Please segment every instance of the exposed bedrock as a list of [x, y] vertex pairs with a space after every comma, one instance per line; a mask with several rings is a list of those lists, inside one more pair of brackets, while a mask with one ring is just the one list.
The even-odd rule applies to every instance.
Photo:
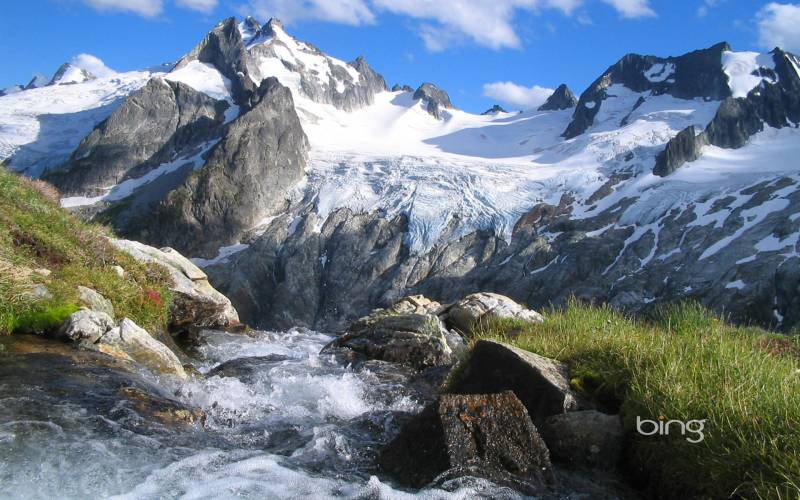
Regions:
[[[244, 321], [264, 327], [281, 328], [302, 325], [328, 331], [342, 331], [349, 323], [378, 307], [388, 307], [400, 298], [418, 293], [447, 305], [475, 292], [497, 292], [536, 310], [563, 305], [572, 297], [606, 303], [630, 312], [641, 312], [662, 302], [684, 299], [697, 300], [739, 321], [751, 321], [788, 330], [798, 322], [796, 311], [800, 284], [798, 242], [794, 236], [800, 229], [800, 219], [790, 217], [800, 210], [800, 195], [795, 178], [783, 177], [740, 190], [743, 202], [732, 196], [721, 196], [704, 210], [693, 203], [683, 206], [668, 203], [644, 220], [633, 224], [622, 217], [635, 200], [624, 198], [590, 218], [572, 219], [573, 200], [565, 195], [559, 205], [538, 204], [519, 220], [509, 242], [488, 231], [477, 231], [456, 239], [446, 240], [419, 254], [408, 248], [409, 226], [405, 216], [387, 219], [376, 213], [354, 213], [347, 209], [335, 210], [323, 224], [312, 209], [296, 217], [286, 214], [274, 219], [261, 237], [255, 238], [249, 248], [231, 257], [228, 263], [206, 268], [212, 282], [233, 301]], [[719, 223], [700, 221], [703, 210], [721, 214]], [[753, 220], [766, 203], [782, 207]]]

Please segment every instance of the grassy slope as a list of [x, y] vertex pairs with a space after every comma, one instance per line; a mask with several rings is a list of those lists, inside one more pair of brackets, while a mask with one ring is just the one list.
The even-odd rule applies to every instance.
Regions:
[[[81, 285], [98, 291], [113, 303], [118, 318], [127, 317], [152, 332], [167, 327], [170, 293], [167, 287], [169, 277], [167, 271], [157, 266], [141, 264], [113, 247], [105, 238], [110, 234], [104, 227], [85, 224], [58, 207], [54, 190], [46, 185], [16, 176], [0, 167], [0, 335], [23, 331], [41, 333], [54, 328], [78, 307], [77, 286]], [[44, 285], [53, 297], [41, 299], [30, 292], [37, 285]], [[127, 272], [122, 278], [112, 269], [117, 264]], [[48, 277], [33, 271], [42, 268], [53, 272]]]
[[[625, 458], [635, 475], [648, 481], [659, 496], [688, 498], [724, 498], [737, 494], [745, 498], [800, 498], [800, 364], [797, 345], [793, 339], [775, 337], [762, 330], [730, 326], [702, 308], [688, 303], [662, 309], [650, 322], [631, 320], [608, 308], [588, 307], [573, 302], [566, 310], [550, 312], [544, 324], [534, 325], [513, 321], [498, 321], [483, 326], [481, 337], [499, 339], [536, 353], [569, 363], [574, 388], [589, 395], [602, 405], [619, 408], [632, 441]], [[705, 419], [705, 441], [691, 445], [682, 436], [642, 437], [635, 432], [636, 415], [650, 419]], [[508, 332], [519, 333], [514, 339], [506, 336]]]

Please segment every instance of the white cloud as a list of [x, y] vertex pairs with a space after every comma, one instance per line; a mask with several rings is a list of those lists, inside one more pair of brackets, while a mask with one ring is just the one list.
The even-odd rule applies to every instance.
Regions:
[[655, 12], [649, 5], [649, 0], [602, 0], [606, 3], [615, 8], [622, 17], [627, 18], [651, 17], [656, 16]]
[[131, 12], [146, 17], [154, 17], [160, 14], [163, 9], [163, 0], [82, 0], [88, 5], [98, 10], [105, 11], [116, 11]]
[[717, 6], [726, 0], [703, 0], [701, 4], [698, 8], [696, 12], [697, 16], [701, 18], [705, 17], [711, 9]]
[[238, 9], [244, 15], [251, 15], [263, 19], [275, 17], [288, 24], [298, 21], [307, 20], [319, 20], [343, 24], [356, 25], [370, 24], [374, 22], [375, 16], [365, 0], [250, 0]]
[[83, 69], [95, 76], [103, 78], [101, 77], [113, 76], [117, 72], [106, 66], [102, 60], [90, 54], [82, 53], [72, 58], [70, 62], [73, 66]]
[[183, 7], [205, 13], [209, 13], [215, 9], [218, 4], [218, 0], [176, 0], [176, 4]]
[[796, 52], [800, 50], [800, 14], [800, 4], [789, 4], [769, 3], [760, 10], [756, 16], [758, 22], [759, 42], [763, 47], [771, 49], [777, 46], [785, 50]]
[[419, 33], [429, 50], [443, 50], [461, 38], [465, 38], [478, 44], [495, 49], [520, 47], [521, 42], [512, 24], [516, 13], [521, 10], [536, 10], [544, 8], [556, 9], [568, 14], [581, 5], [583, 0], [454, 0], [450, 1], [434, 0], [372, 0], [375, 8], [397, 14], [425, 21]]
[[483, 95], [496, 100], [516, 107], [524, 110], [538, 107], [543, 104], [554, 91], [553, 89], [537, 86], [528, 87], [507, 81], [488, 83], [483, 85]]

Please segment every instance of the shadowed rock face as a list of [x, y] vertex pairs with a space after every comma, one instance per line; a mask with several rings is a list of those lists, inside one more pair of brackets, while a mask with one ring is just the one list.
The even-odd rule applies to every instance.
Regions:
[[437, 119], [441, 119], [441, 110], [446, 109], [453, 109], [448, 93], [431, 83], [424, 83], [414, 92], [413, 99], [417, 100], [421, 100], [425, 102], [427, 111]]
[[606, 96], [606, 89], [615, 84], [621, 84], [636, 92], [650, 91], [655, 95], [667, 94], [683, 99], [702, 98], [712, 100], [721, 100], [731, 95], [726, 76], [720, 63], [722, 52], [730, 50], [730, 46], [723, 42], [706, 49], [691, 52], [681, 56], [664, 58], [634, 54], [628, 54], [615, 64], [607, 69], [580, 97], [572, 120], [562, 135], [567, 139], [573, 138], [585, 132], [592, 124]]
[[213, 257], [219, 248], [237, 241], [242, 234], [262, 219], [273, 214], [283, 206], [286, 190], [300, 180], [303, 174], [309, 145], [294, 108], [291, 92], [273, 77], [263, 81], [257, 92], [256, 102], [251, 109], [228, 126], [222, 139], [210, 152], [203, 168], [190, 174], [182, 184], [171, 192], [151, 210], [131, 219], [123, 226], [115, 225], [121, 232], [131, 238], [173, 247], [184, 253]]
[[765, 126], [780, 128], [797, 125], [800, 120], [800, 77], [792, 65], [790, 58], [797, 59], [793, 55], [776, 48], [772, 53], [777, 81], [773, 83], [763, 81], [743, 98], [729, 97], [722, 102], [715, 116], [702, 133], [695, 135], [693, 126], [686, 129], [669, 141], [663, 152], [659, 154], [653, 172], [657, 175], [663, 176], [668, 175], [687, 162], [691, 162], [699, 158], [703, 146], [707, 144], [729, 149], [742, 148], [752, 136], [763, 130]]
[[43, 177], [55, 185], [66, 195], [91, 194], [128, 178], [141, 176], [164, 162], [172, 160], [175, 155], [214, 137], [219, 133], [227, 103], [216, 100], [184, 84], [155, 78], [128, 99], [104, 121], [97, 126], [81, 143], [64, 166]]
[[577, 99], [570, 89], [565, 84], [561, 84], [549, 98], [546, 101], [543, 105], [538, 108], [539, 111], [551, 111], [567, 109], [575, 107], [579, 103]]
[[511, 391], [497, 394], [471, 395], [444, 394], [407, 425], [395, 439], [382, 450], [379, 460], [381, 467], [404, 485], [419, 488], [429, 483], [445, 471], [476, 466], [486, 474], [505, 472], [528, 478], [539, 484], [551, 482], [553, 478], [548, 450], [524, 407]]

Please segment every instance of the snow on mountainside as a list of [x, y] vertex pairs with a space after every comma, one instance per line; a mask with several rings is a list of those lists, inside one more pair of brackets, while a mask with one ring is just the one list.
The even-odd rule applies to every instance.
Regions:
[[125, 98], [143, 86], [154, 75], [148, 71], [140, 72], [136, 71], [68, 85], [42, 86], [0, 97], [0, 161], [7, 160], [9, 168], [33, 176], [39, 176], [44, 172], [63, 163], [86, 135], [100, 122], [109, 116]]

